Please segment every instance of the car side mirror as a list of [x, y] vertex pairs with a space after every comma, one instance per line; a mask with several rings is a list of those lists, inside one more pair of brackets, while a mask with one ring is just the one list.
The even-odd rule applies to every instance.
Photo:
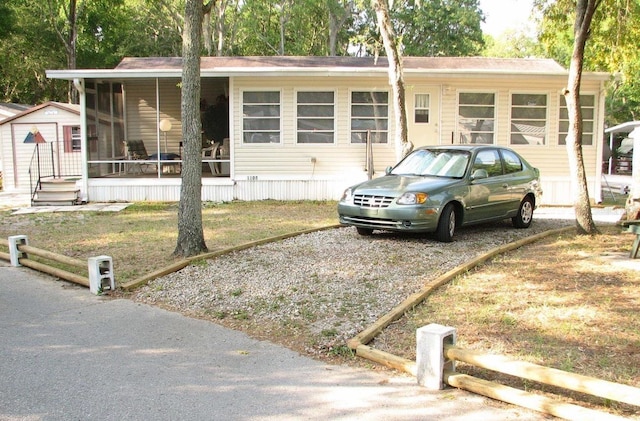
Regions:
[[391, 172], [393, 168], [392, 166], [388, 166], [387, 168], [386, 166], [385, 173], [387, 175], [389, 175]]
[[472, 173], [471, 178], [471, 180], [475, 180], [479, 179], [488, 178], [488, 174], [486, 170], [484, 169], [477, 169]]

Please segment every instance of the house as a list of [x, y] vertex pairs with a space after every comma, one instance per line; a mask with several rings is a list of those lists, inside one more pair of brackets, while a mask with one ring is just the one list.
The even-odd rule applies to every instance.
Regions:
[[[400, 152], [394, 141], [394, 111], [386, 58], [360, 57], [202, 57], [201, 62], [201, 100], [203, 164], [202, 200], [213, 201], [277, 199], [337, 200], [346, 186], [384, 173], [386, 167], [397, 163]], [[568, 125], [567, 109], [562, 94], [569, 73], [554, 61], [546, 59], [518, 59], [423, 57], [405, 57], [403, 62], [409, 139], [416, 147], [431, 144], [484, 143], [511, 146], [541, 170], [545, 204], [571, 204], [569, 168], [565, 143]], [[179, 201], [181, 150], [181, 58], [126, 58], [114, 69], [48, 70], [47, 77], [74, 81], [81, 94], [82, 147], [86, 149], [81, 188], [86, 201]], [[582, 82], [582, 105], [584, 122], [583, 153], [591, 196], [599, 202], [602, 164], [604, 105], [604, 86], [609, 74], [584, 72]], [[103, 118], [110, 124], [95, 124]]]
[[48, 162], [52, 176], [64, 175], [68, 176], [75, 175], [79, 176], [82, 163], [80, 128], [81, 111], [78, 105], [66, 104], [55, 102], [49, 102], [26, 109], [0, 121], [0, 153], [3, 171], [3, 190], [16, 193], [30, 193], [37, 182], [38, 171], [44, 168], [38, 168], [38, 156], [42, 157], [40, 163]]

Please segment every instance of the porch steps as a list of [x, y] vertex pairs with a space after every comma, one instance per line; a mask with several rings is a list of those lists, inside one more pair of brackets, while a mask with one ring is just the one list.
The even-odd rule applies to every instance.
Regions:
[[70, 206], [80, 204], [79, 190], [76, 186], [76, 180], [54, 179], [52, 180], [43, 180], [32, 201], [32, 206]]

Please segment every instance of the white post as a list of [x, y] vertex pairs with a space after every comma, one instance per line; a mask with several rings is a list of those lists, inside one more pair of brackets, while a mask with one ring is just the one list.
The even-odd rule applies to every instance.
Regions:
[[632, 186], [630, 194], [633, 201], [640, 201], [640, 128], [636, 127], [629, 135], [630, 138], [633, 139], [633, 147], [632, 170]]
[[9, 248], [10, 256], [10, 262], [12, 266], [17, 267], [21, 266], [19, 259], [23, 257], [23, 253], [17, 249], [19, 245], [28, 245], [28, 239], [26, 235], [16, 235], [8, 237]]
[[445, 360], [444, 353], [444, 344], [455, 345], [456, 341], [456, 332], [455, 328], [443, 326], [438, 324], [430, 324], [420, 328], [416, 331], [417, 347], [416, 354], [417, 376], [418, 384], [433, 390], [441, 390], [446, 386], [443, 379], [443, 373], [445, 369], [451, 371], [455, 371], [455, 361]]
[[111, 256], [98, 256], [88, 258], [88, 270], [89, 276], [90, 292], [97, 295], [106, 290], [115, 290], [115, 280], [113, 270], [113, 264]]

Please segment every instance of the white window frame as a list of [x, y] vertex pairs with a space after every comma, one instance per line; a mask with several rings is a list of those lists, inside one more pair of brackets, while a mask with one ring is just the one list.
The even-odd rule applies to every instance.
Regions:
[[[491, 134], [491, 143], [479, 143], [477, 144], [492, 145], [496, 144], [497, 130], [497, 123], [498, 101], [498, 95], [495, 91], [475, 90], [461, 90], [457, 92], [456, 98], [457, 100], [456, 128], [458, 135], [459, 143], [476, 143], [463, 141], [463, 136], [467, 135], [470, 137], [475, 133], [482, 134]], [[464, 131], [460, 130], [460, 121], [462, 117], [460, 111], [461, 104], [460, 99], [460, 94], [482, 94], [493, 95], [493, 116], [491, 119], [493, 122], [493, 131]], [[490, 106], [486, 104], [463, 104], [464, 107], [477, 107], [477, 108]]]
[[[336, 118], [337, 102], [337, 93], [335, 90], [319, 89], [297, 89], [294, 93], [295, 115], [295, 130], [296, 134], [295, 143], [298, 145], [332, 145], [336, 144], [336, 137], [337, 123]], [[321, 116], [301, 116], [298, 114], [300, 106], [312, 106], [315, 105], [332, 105], [332, 113], [331, 117]], [[327, 103], [300, 103], [298, 99], [298, 93], [329, 93], [333, 94], [333, 101], [331, 104]], [[327, 121], [331, 120], [333, 124], [333, 128], [331, 130], [325, 129], [314, 129], [310, 130], [300, 129], [298, 122], [301, 120], [312, 120]], [[332, 142], [300, 142], [300, 134], [309, 133], [315, 133], [331, 133]]]
[[[427, 124], [431, 123], [431, 93], [426, 93], [421, 92], [419, 93], [414, 93], [414, 108], [413, 112], [414, 124], [420, 125]], [[417, 119], [418, 115], [417, 111], [426, 111], [427, 121], [418, 121]], [[427, 102], [426, 106], [418, 106], [418, 98], [427, 96]]]
[[[353, 124], [354, 120], [372, 120], [386, 121], [386, 129], [372, 130], [372, 144], [389, 145], [389, 139], [390, 109], [389, 101], [391, 96], [389, 90], [368, 90], [365, 88], [361, 89], [354, 89], [349, 91], [349, 144], [366, 144], [366, 132], [369, 130], [353, 130]], [[382, 117], [354, 116], [353, 111], [354, 104], [353, 99], [353, 93], [373, 93], [378, 94], [382, 93], [387, 95], [386, 110], [386, 116]], [[365, 138], [361, 141], [354, 141], [354, 135], [364, 132]], [[376, 141], [376, 137], [375, 134], [385, 134], [385, 141]], [[355, 103], [355, 105], [368, 105], [365, 103]]]
[[[241, 130], [241, 144], [244, 146], [251, 146], [262, 145], [264, 146], [283, 145], [283, 131], [282, 127], [283, 117], [283, 94], [281, 89], [245, 89], [240, 91], [240, 106], [242, 111]], [[245, 115], [245, 106], [263, 106], [265, 105], [277, 105], [279, 112], [277, 116], [249, 116]], [[256, 103], [245, 103], [245, 93], [264, 93], [278, 93], [278, 103], [254, 102]], [[261, 130], [255, 129], [249, 130], [245, 129], [245, 121], [259, 120], [261, 119], [268, 120], [278, 120], [278, 130], [268, 128]], [[247, 134], [260, 134], [268, 136], [277, 134], [278, 140], [277, 142], [270, 141], [260, 142], [247, 142], [245, 139]]]
[[[509, 134], [508, 139], [509, 145], [547, 146], [549, 143], [549, 129], [550, 121], [549, 117], [550, 107], [550, 97], [549, 92], [540, 92], [514, 91], [509, 94]], [[519, 121], [544, 121], [544, 128], [542, 131], [542, 143], [514, 143], [513, 138], [513, 134], [520, 134], [524, 133], [523, 137], [527, 134], [535, 137], [541, 129], [533, 129], [529, 131], [524, 131], [520, 130], [516, 132], [511, 128], [515, 125], [514, 120]], [[536, 105], [522, 106], [524, 105], [514, 105], [513, 100], [514, 95], [522, 95], [543, 96], [546, 98], [544, 107]], [[513, 113], [514, 109], [545, 109], [545, 115], [544, 120], [532, 118], [520, 118], [514, 119]]]
[[[594, 130], [596, 126], [596, 95], [591, 93], [585, 93], [580, 95], [581, 99], [581, 105], [583, 126], [582, 143], [583, 146], [594, 146]], [[568, 110], [565, 99], [563, 95], [559, 95], [558, 133], [557, 141], [559, 146], [565, 146], [569, 128]], [[585, 106], [582, 100], [585, 97], [593, 97], [593, 104], [589, 106]], [[591, 131], [584, 131], [585, 122], [591, 122]], [[590, 108], [592, 115], [590, 119], [585, 118], [585, 110], [589, 110]], [[562, 130], [563, 124], [566, 124], [567, 130]], [[584, 142], [588, 136], [589, 144]], [[563, 112], [567, 117], [563, 118]]]

